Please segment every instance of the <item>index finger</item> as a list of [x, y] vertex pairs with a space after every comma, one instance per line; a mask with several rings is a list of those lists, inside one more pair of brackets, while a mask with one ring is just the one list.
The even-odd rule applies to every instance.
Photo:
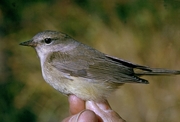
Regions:
[[85, 101], [82, 100], [74, 95], [69, 95], [69, 99], [68, 97], [69, 101], [69, 110], [71, 115], [77, 114], [78, 113], [85, 109]]

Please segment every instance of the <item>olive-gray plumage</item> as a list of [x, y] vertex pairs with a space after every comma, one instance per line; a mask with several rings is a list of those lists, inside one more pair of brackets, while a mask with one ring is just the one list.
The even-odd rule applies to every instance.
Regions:
[[[161, 69], [151, 68], [144, 66], [139, 65], [117, 58], [107, 55], [96, 50], [73, 39], [67, 35], [56, 31], [45, 31], [39, 33], [33, 37], [33, 39], [29, 41], [21, 43], [21, 45], [34, 47], [40, 59], [42, 71], [43, 76], [46, 82], [47, 82], [51, 85], [57, 90], [65, 94], [74, 94], [80, 98], [86, 100], [93, 100], [98, 101], [106, 99], [107, 96], [121, 85], [124, 83], [143, 83], [147, 84], [148, 81], [138, 77], [144, 75], [180, 74], [180, 71], [172, 70]], [[134, 69], [140, 69], [142, 72], [135, 72]]]

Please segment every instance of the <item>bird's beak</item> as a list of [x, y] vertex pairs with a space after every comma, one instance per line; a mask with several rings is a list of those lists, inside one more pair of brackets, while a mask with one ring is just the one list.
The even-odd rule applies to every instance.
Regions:
[[37, 45], [38, 44], [32, 41], [34, 40], [28, 40], [30, 41], [23, 42], [18, 45], [27, 46], [36, 47]]

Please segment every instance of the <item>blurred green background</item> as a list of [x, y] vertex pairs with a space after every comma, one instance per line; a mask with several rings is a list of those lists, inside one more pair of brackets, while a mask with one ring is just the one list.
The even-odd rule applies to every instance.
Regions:
[[[30, 0], [1, 0], [0, 5], [0, 122], [57, 122], [68, 116], [68, 103], [67, 98], [49, 86], [42, 78], [39, 60], [34, 50], [30, 48], [18, 46], [19, 43], [30, 39], [37, 33], [44, 30], [57, 30], [65, 33], [80, 41], [97, 49], [107, 54], [125, 59], [132, 62], [153, 67], [176, 69], [180, 69], [180, 0], [116, 0]], [[174, 76], [150, 77], [143, 77], [150, 81], [150, 85], [134, 84], [127, 84], [123, 86], [118, 90], [108, 99], [113, 109], [123, 118], [128, 122], [178, 122], [180, 118], [180, 76]]]

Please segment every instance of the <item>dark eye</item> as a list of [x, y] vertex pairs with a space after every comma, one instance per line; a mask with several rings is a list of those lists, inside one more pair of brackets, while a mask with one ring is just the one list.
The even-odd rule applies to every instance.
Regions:
[[45, 38], [44, 41], [46, 44], [50, 44], [52, 41], [52, 39], [50, 38]]

